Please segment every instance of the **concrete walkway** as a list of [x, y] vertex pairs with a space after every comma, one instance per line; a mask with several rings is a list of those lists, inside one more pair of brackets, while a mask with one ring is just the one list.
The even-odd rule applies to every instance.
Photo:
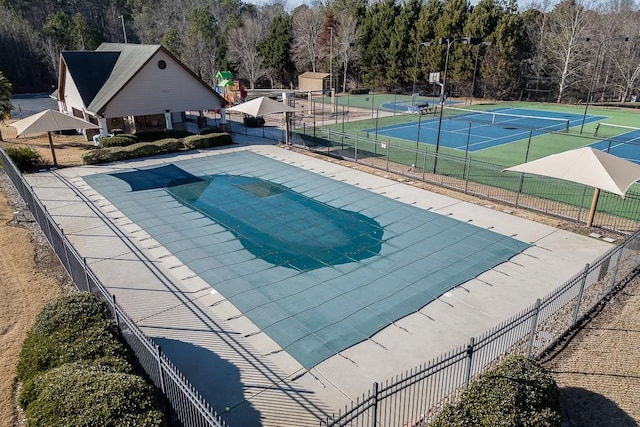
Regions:
[[[163, 350], [216, 410], [232, 409], [224, 416], [231, 426], [288, 426], [317, 425], [320, 420], [367, 392], [374, 381], [382, 381], [449, 351], [527, 307], [560, 285], [610, 248], [607, 242], [574, 234], [481, 206], [415, 188], [409, 185], [273, 146], [268, 141], [233, 135], [237, 145], [227, 148], [100, 166], [73, 168], [27, 176], [36, 193], [73, 244], [122, 307]], [[422, 208], [458, 219], [530, 243], [531, 247], [511, 260], [452, 290], [414, 314], [399, 320], [371, 338], [326, 360], [307, 372], [265, 334], [256, 332], [256, 327], [212, 288], [84, 182], [82, 176], [174, 162], [179, 159], [214, 155], [235, 150], [248, 150]]]

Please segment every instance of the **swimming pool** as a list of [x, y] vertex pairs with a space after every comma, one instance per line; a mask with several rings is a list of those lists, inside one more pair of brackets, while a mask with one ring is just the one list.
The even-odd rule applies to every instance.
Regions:
[[528, 247], [526, 243], [449, 217], [408, 205], [351, 185], [247, 151], [239, 151], [124, 172], [97, 174], [85, 177], [86, 182], [231, 302], [258, 327], [307, 368], [371, 336], [394, 321], [416, 311], [452, 288], [507, 260]]

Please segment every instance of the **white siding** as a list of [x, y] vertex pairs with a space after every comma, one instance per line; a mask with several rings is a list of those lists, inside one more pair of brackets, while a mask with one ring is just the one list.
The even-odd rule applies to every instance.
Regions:
[[[176, 112], [191, 110], [213, 110], [221, 107], [221, 100], [208, 90], [180, 65], [160, 50], [121, 91], [108, 104], [105, 113], [105, 117], [119, 117], [133, 115], [137, 116], [163, 113], [167, 111]], [[158, 60], [164, 60], [167, 64], [165, 69], [159, 69]]]
[[87, 109], [83, 102], [76, 85], [67, 69], [65, 72], [64, 99], [60, 101], [62, 101], [67, 108], [63, 112], [71, 113], [73, 108], [83, 111]]

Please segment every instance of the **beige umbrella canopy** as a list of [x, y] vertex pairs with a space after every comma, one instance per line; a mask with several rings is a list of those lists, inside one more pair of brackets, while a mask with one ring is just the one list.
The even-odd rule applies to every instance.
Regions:
[[269, 114], [280, 113], [285, 113], [285, 143], [288, 144], [289, 132], [289, 121], [288, 112], [295, 112], [295, 109], [284, 103], [273, 100], [267, 97], [261, 97], [237, 105], [227, 109], [231, 111], [241, 112], [251, 116], [257, 117]]
[[591, 208], [587, 222], [588, 227], [592, 225], [599, 194], [601, 189], [619, 195], [624, 198], [629, 187], [640, 178], [640, 165], [590, 147], [585, 147], [552, 155], [533, 161], [507, 168], [502, 171], [520, 172], [551, 177], [595, 187]]
[[47, 132], [53, 159], [54, 166], [58, 167], [51, 135], [51, 131], [59, 131], [63, 130], [100, 128], [101, 127], [82, 119], [59, 112], [55, 110], [49, 109], [8, 125], [17, 129], [17, 136], [28, 134]]
[[295, 109], [281, 102], [273, 100], [267, 97], [261, 97], [237, 105], [227, 109], [230, 111], [234, 111], [257, 117], [269, 114], [288, 112], [294, 112]]

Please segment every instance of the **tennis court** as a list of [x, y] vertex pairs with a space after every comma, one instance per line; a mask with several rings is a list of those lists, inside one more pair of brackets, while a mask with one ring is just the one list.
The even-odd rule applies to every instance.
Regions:
[[86, 176], [85, 181], [228, 300], [256, 325], [306, 368], [310, 368], [333, 355], [366, 339], [395, 321], [415, 312], [454, 287], [474, 278], [528, 248], [529, 244], [453, 218], [399, 202], [357, 187], [249, 151], [242, 151], [180, 161], [167, 165]]
[[[440, 134], [440, 145], [445, 147], [473, 152], [529, 138], [552, 132], [566, 132], [570, 128], [582, 124], [583, 115], [560, 112], [543, 111], [519, 108], [502, 108], [484, 111], [450, 107], [444, 110]], [[439, 115], [434, 115], [427, 119], [420, 117], [409, 123], [397, 124], [377, 128], [378, 139], [381, 135], [422, 143], [435, 144], [438, 136]], [[603, 116], [587, 116], [584, 123], [589, 123], [602, 120]], [[365, 131], [374, 133], [375, 129], [369, 129]]]
[[640, 129], [605, 123], [601, 123], [597, 125], [596, 136], [603, 139], [590, 145], [592, 147], [604, 151], [633, 162], [640, 163]]

